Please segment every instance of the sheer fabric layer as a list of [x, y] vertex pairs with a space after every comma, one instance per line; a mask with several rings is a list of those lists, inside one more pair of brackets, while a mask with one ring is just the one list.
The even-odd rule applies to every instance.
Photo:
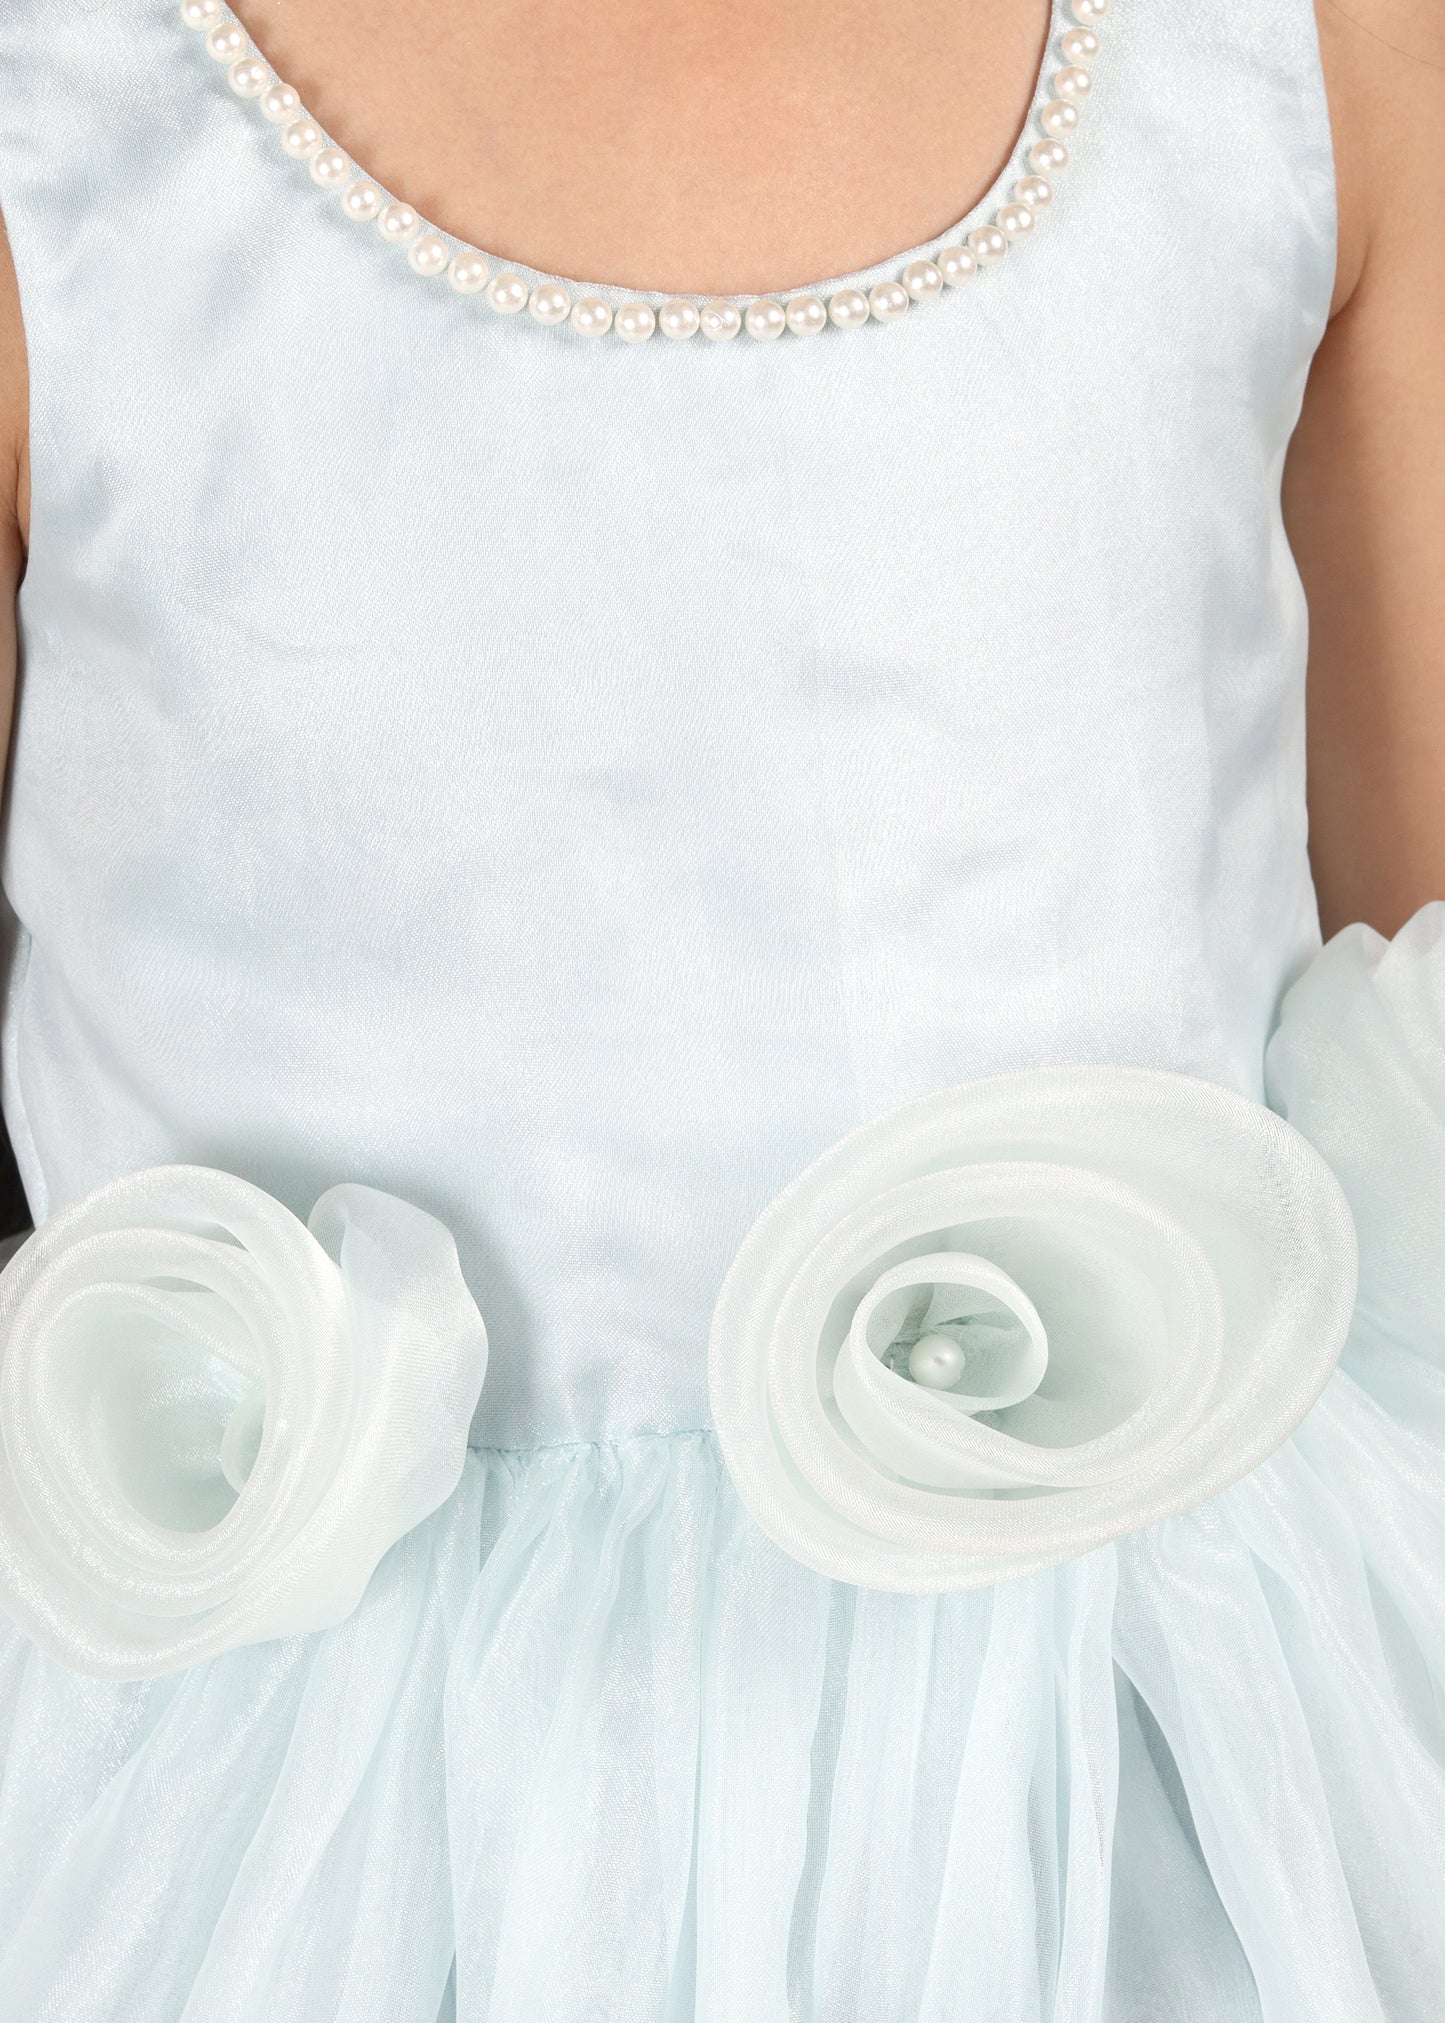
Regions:
[[783, 1552], [746, 1516], [708, 1431], [516, 1452], [472, 1450], [453, 1498], [391, 1548], [351, 1617], [312, 1636], [252, 1645], [154, 1681], [118, 1684], [78, 1678], [9, 1630], [0, 1642], [0, 1981], [7, 2023], [436, 2023], [584, 2023], [795, 2023], [996, 2023], [1430, 2023], [1445, 1965], [1445, 1255], [1445, 907], [1431, 907], [1388, 945], [1361, 928], [1339, 936], [1287, 999], [1267, 1064], [1272, 1099], [1339, 1175], [1359, 1235], [1360, 1304], [1340, 1365], [1296, 1434], [1246, 1478], [1207, 1503], [1057, 1568], [966, 1593], [905, 1596], [834, 1583]]
[[1427, 2023], [1445, 1960], [1437, 1910], [1445, 1860], [1440, 1681], [1445, 1678], [1441, 1449], [1445, 1388], [1435, 1361], [1398, 1350], [1383, 1365], [1357, 1354], [1291, 1445], [1215, 1503], [1060, 1569], [983, 1591], [928, 1599], [827, 1583], [776, 1549], [742, 1513], [706, 1433], [518, 1455], [474, 1452], [452, 1503], [394, 1548], [354, 1617], [326, 1634], [239, 1651], [169, 1679], [118, 1687], [75, 1678], [12, 1633], [0, 1652], [8, 1762], [0, 1797], [0, 1984], [15, 2023], [313, 2023], [321, 2015], [358, 2023], [532, 2023], [532, 2018], [873, 2019], [899, 2023], [1183, 2016], [1193, 2023]]

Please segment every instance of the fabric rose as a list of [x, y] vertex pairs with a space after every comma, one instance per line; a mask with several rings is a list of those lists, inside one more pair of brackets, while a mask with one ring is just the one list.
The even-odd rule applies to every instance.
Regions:
[[1338, 933], [1288, 992], [1265, 1060], [1269, 1102], [1319, 1149], [1344, 1188], [1360, 1236], [1360, 1319], [1368, 1321], [1374, 1363], [1381, 1358], [1380, 1334], [1415, 1345], [1442, 1362], [1445, 1331], [1445, 902], [1424, 905], [1390, 941], [1361, 923]]
[[161, 1674], [245, 1643], [330, 1627], [350, 1613], [387, 1548], [447, 1498], [459, 1479], [487, 1355], [484, 1325], [462, 1279], [452, 1236], [432, 1217], [388, 1195], [355, 1185], [336, 1186], [319, 1199], [306, 1226], [257, 1186], [209, 1168], [171, 1166], [134, 1172], [51, 1216], [0, 1272], [0, 1603], [41, 1647], [78, 1671], [114, 1679]]
[[752, 1516], [783, 1548], [822, 1573], [858, 1585], [916, 1593], [980, 1586], [1054, 1564], [1203, 1501], [1241, 1478], [1284, 1441], [1322, 1391], [1344, 1345], [1355, 1297], [1356, 1247], [1350, 1212], [1329, 1168], [1298, 1132], [1265, 1107], [1211, 1083], [1160, 1072], [1102, 1067], [1027, 1073], [942, 1090], [867, 1122], [825, 1153], [765, 1210], [739, 1249], [719, 1296], [710, 1337], [710, 1384], [720, 1443], [735, 1486]]

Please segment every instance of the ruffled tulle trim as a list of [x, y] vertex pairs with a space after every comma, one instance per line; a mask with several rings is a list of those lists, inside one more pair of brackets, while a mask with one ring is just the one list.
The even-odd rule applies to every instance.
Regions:
[[0, 1788], [0, 1982], [10, 2023], [430, 2023], [779, 2022], [1024, 2023], [1083, 2019], [1351, 2023], [1433, 2018], [1445, 1963], [1439, 1906], [1445, 1870], [1445, 1523], [1445, 1381], [1434, 1362], [1382, 1339], [1353, 1351], [1299, 1436], [1214, 1503], [1055, 1570], [978, 1592], [918, 1599], [834, 1585], [784, 1555], [744, 1516], [707, 1433], [517, 1454], [474, 1453], [451, 1503], [393, 1548], [353, 1617], [321, 1635], [254, 1646], [164, 1679], [119, 1686], [75, 1677], [12, 1633], [0, 1651], [7, 1770]]

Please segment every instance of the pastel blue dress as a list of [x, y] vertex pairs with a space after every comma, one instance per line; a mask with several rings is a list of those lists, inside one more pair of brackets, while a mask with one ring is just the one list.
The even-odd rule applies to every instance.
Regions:
[[[494, 307], [406, 257], [299, 162], [168, 0], [8, 0], [0, 14], [0, 196], [20, 283], [31, 371], [33, 512], [3, 870], [14, 930], [3, 1026], [5, 1116], [38, 1224], [124, 1177], [180, 1162], [249, 1180], [301, 1218], [338, 1181], [386, 1191], [447, 1226], [491, 1350], [456, 1491], [388, 1553], [346, 1620], [144, 1679], [89, 1678], [13, 1630], [0, 1637], [0, 2016], [19, 2023], [1145, 2023], [1426, 2023], [1445, 1975], [1441, 1328], [1431, 1243], [1377, 1197], [1410, 1132], [1342, 1113], [1314, 1133], [1350, 1196], [1379, 1353], [1359, 1341], [1296, 1437], [1221, 1496], [1021, 1578], [933, 1593], [831, 1577], [754, 1521], [719, 1448], [707, 1355], [718, 1290], [754, 1221], [813, 1160], [870, 1118], [984, 1077], [1084, 1069], [1172, 1070], [1288, 1112], [1342, 1089], [1323, 1040], [1265, 1067], [1286, 990], [1321, 975], [1304, 806], [1306, 609], [1280, 517], [1280, 470], [1332, 294], [1335, 218], [1330, 138], [1311, 0], [1114, 0], [1068, 169], [1006, 259], [807, 336], [619, 340], [631, 291], [506, 270], [613, 312], [605, 335]], [[1059, 0], [1029, 127], [978, 211], [927, 247], [775, 297], [866, 295], [988, 225], [1029, 167], [1073, 12]]]

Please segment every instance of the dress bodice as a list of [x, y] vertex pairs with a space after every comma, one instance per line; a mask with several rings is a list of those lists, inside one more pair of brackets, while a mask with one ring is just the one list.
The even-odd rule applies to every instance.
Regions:
[[[1304, 812], [1304, 603], [1279, 516], [1280, 469], [1333, 281], [1335, 203], [1310, 0], [1117, 0], [1073, 160], [1028, 247], [894, 322], [777, 341], [602, 343], [498, 313], [411, 268], [284, 155], [166, 0], [9, 1], [0, 17], [0, 191], [21, 284], [32, 373], [33, 519], [4, 877], [18, 925], [5, 1023], [5, 1110], [37, 1216], [134, 1167], [181, 1159], [241, 1173], [301, 1212], [334, 1180], [361, 1179], [430, 1208], [452, 1228], [493, 1343], [477, 1438], [506, 1447], [703, 1426], [707, 1317], [738, 1240], [788, 1178], [857, 1121], [925, 1089], [1017, 1066], [1098, 1061], [1166, 1065], [1259, 1093], [1263, 1047], [1282, 988], [1317, 944]], [[910, 254], [818, 291], [893, 275]]]

